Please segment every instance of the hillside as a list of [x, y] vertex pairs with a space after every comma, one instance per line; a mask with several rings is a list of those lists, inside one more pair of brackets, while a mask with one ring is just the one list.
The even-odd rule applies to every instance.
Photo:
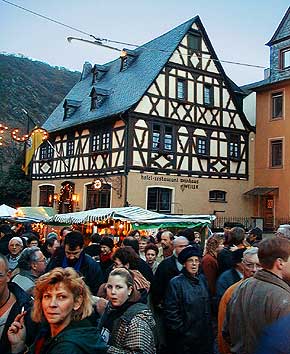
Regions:
[[[21, 135], [26, 133], [28, 120], [27, 116], [23, 113], [22, 109], [25, 109], [35, 122], [43, 123], [63, 98], [80, 78], [80, 72], [73, 72], [61, 67], [53, 67], [45, 63], [31, 60], [25, 57], [16, 56], [12, 55], [0, 54], [0, 124], [7, 125], [10, 129], [17, 128], [21, 128]], [[22, 204], [28, 205], [29, 199], [29, 190], [19, 191], [19, 196], [16, 195], [16, 189], [22, 185], [21, 176], [21, 164], [23, 161], [23, 153], [24, 145], [12, 141], [9, 132], [1, 135], [3, 139], [3, 146], [0, 146], [0, 204], [4, 202], [11, 205]], [[14, 181], [12, 175], [18, 176], [18, 180]], [[29, 129], [33, 129], [33, 123], [30, 122]], [[28, 181], [23, 175], [24, 180]], [[10, 187], [6, 185], [9, 183]]]
[[80, 73], [70, 71], [64, 68], [54, 67], [42, 62], [34, 61], [24, 57], [0, 54], [0, 112], [1, 122], [7, 123], [12, 126], [16, 126], [20, 124], [26, 127], [26, 117], [21, 110], [23, 108], [28, 112], [31, 117], [38, 120], [42, 123], [50, 114], [65, 95], [80, 78]]

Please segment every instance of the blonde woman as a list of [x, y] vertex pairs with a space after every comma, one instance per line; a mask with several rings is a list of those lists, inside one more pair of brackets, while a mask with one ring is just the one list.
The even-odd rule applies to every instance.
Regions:
[[[89, 353], [93, 354], [106, 353], [107, 349], [105, 345], [101, 340], [97, 330], [86, 318], [92, 313], [92, 304], [90, 291], [82, 279], [73, 268], [55, 268], [50, 272], [45, 274], [38, 279], [34, 291], [34, 296], [35, 300], [32, 312], [32, 318], [35, 322], [43, 324], [43, 328], [39, 331], [35, 342], [27, 353], [63, 354], [71, 353], [78, 354]], [[24, 323], [24, 317], [27, 312], [21, 312], [15, 319], [8, 331], [8, 337], [11, 344], [11, 353], [22, 353], [25, 349], [25, 345], [26, 329]]]

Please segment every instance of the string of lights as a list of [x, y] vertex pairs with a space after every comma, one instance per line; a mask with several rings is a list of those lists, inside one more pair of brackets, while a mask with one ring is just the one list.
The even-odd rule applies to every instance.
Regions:
[[[20, 9], [29, 13], [36, 16], [40, 17], [44, 19], [75, 31], [86, 35], [96, 40], [91, 42], [91, 44], [99, 45], [102, 47], [102, 42], [105, 42], [119, 44], [137, 48], [140, 47], [139, 45], [105, 38], [101, 38], [84, 31], [72, 26], [66, 24], [62, 22], [36, 12], [19, 5], [7, 0], [0, 0], [3, 2]], [[207, 59], [212, 61], [217, 62], [225, 63], [234, 65], [250, 67], [262, 69], [266, 69], [266, 66], [246, 63], [221, 59], [207, 58]], [[142, 50], [158, 51], [160, 52], [169, 53], [169, 51], [157, 48], [146, 48], [146, 45], [142, 45]], [[183, 57], [183, 56], [188, 57], [192, 56], [192, 54], [178, 53], [174, 52], [173, 55], [177, 55]], [[85, 41], [87, 40], [70, 37], [68, 37], [68, 42], [72, 39], [76, 39], [78, 40]], [[121, 51], [123, 49], [112, 47], [109, 48], [117, 51]], [[205, 59], [204, 57], [196, 55], [196, 58]], [[280, 73], [282, 71], [279, 69]]]

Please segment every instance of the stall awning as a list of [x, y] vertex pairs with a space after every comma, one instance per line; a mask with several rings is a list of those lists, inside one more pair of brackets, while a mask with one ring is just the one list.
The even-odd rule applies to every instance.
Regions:
[[183, 215], [161, 214], [138, 207], [124, 207], [122, 208], [101, 208], [73, 213], [61, 214], [57, 214], [49, 219], [47, 223], [61, 223], [74, 224], [72, 223], [80, 224], [90, 222], [99, 222], [108, 219], [112, 219], [124, 221], [128, 221], [136, 225], [152, 225], [160, 225], [166, 223], [176, 224], [181, 223], [187, 224], [202, 223], [210, 224], [216, 217], [212, 215]]
[[20, 221], [27, 221], [36, 222], [45, 221], [49, 218], [53, 216], [57, 212], [51, 207], [18, 207], [14, 216], [14, 217]]
[[244, 195], [252, 196], [256, 196], [267, 195], [268, 193], [277, 191], [280, 189], [277, 187], [266, 187], [262, 186], [264, 187], [256, 187], [244, 193]]

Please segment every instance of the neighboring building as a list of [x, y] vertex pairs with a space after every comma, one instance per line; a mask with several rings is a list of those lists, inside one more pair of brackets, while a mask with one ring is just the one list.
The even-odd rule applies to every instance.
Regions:
[[252, 201], [242, 195], [253, 186], [253, 182], [250, 178], [253, 164], [249, 161], [253, 151], [254, 133], [242, 110], [243, 93], [226, 75], [216, 55], [199, 17], [197, 16], [155, 39], [133, 50], [124, 49], [118, 59], [104, 65], [85, 64], [80, 82], [76, 84], [44, 124], [50, 135], [50, 141], [43, 144], [39, 150], [33, 165], [32, 205], [49, 205], [58, 207], [60, 212], [65, 212], [103, 207], [118, 207], [126, 205], [134, 205], [164, 213], [216, 213], [220, 216], [249, 216], [253, 214]]
[[256, 91], [256, 136], [255, 159], [255, 187], [247, 192], [246, 195], [253, 199], [255, 204], [255, 216], [264, 218], [264, 229], [271, 230], [276, 227], [281, 223], [289, 222], [290, 216], [290, 125], [290, 6], [270, 41], [266, 44], [270, 47], [270, 70], [267, 70], [265, 80], [248, 85], [246, 89]]

